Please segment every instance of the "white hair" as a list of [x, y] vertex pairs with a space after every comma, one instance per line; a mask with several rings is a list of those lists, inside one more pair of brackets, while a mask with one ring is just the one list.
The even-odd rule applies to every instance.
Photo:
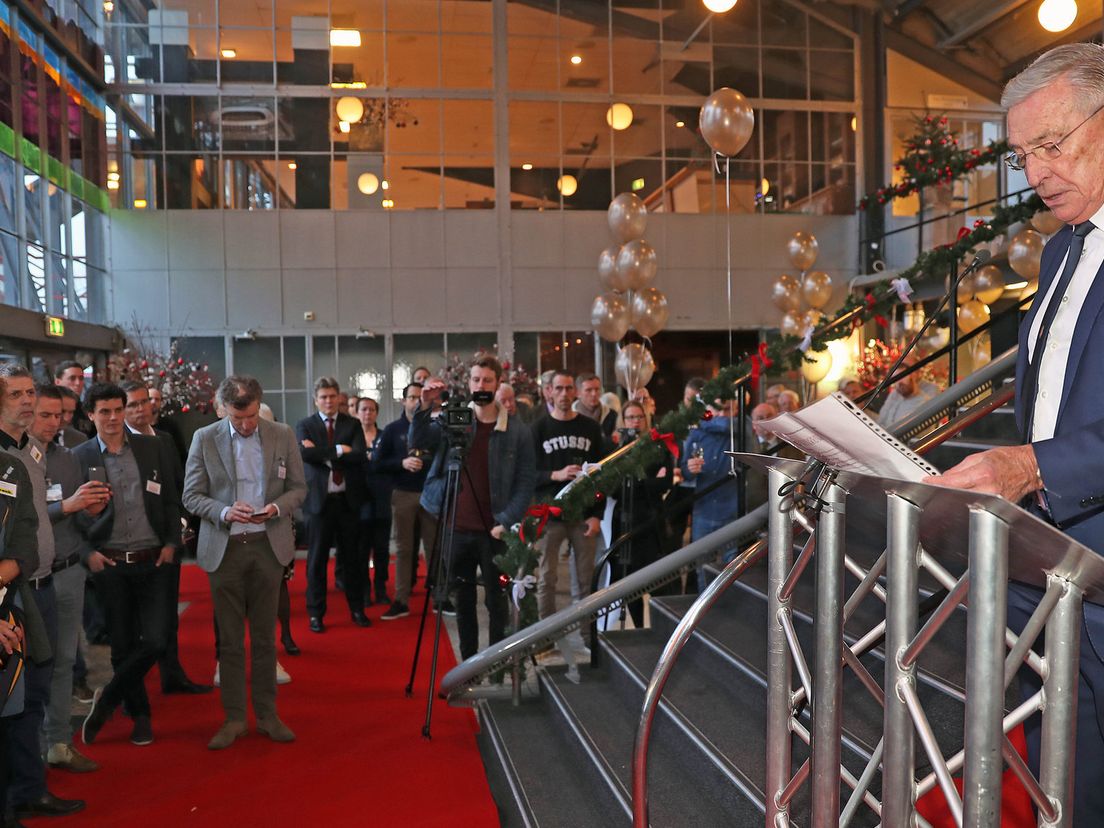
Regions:
[[1091, 43], [1075, 43], [1056, 47], [1039, 56], [1025, 69], [1010, 80], [1004, 88], [1001, 99], [1001, 106], [1006, 110], [1021, 103], [1033, 94], [1064, 79], [1079, 92], [1077, 103], [1087, 112], [1099, 108], [1104, 102], [1104, 46]]

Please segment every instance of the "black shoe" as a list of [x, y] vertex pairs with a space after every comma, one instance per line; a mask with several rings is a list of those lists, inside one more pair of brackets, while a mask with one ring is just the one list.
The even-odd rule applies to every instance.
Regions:
[[364, 613], [363, 611], [355, 611], [351, 613], [352, 624], [363, 628], [371, 626], [371, 622]]
[[288, 656], [297, 656], [301, 654], [301, 650], [291, 637], [289, 633], [281, 637], [281, 642]]
[[86, 680], [83, 679], [79, 681], [74, 681], [73, 688], [73, 697], [77, 702], [84, 703], [91, 703], [93, 696], [93, 691], [88, 685]]
[[110, 716], [110, 713], [104, 711], [100, 702], [103, 688], [99, 688], [94, 692], [91, 707], [82, 725], [82, 741], [87, 745], [93, 744], [99, 732]]
[[387, 594], [386, 585], [384, 584], [380, 584], [375, 587], [374, 592], [375, 596], [374, 603], [378, 605], [389, 605], [391, 601]]
[[16, 819], [63, 816], [72, 814], [81, 811], [85, 806], [85, 801], [78, 799], [62, 799], [48, 792], [38, 799], [17, 804], [14, 809]]
[[203, 694], [213, 692], [213, 686], [196, 683], [185, 677], [163, 685], [163, 694]]
[[322, 619], [317, 617], [311, 617], [309, 620], [309, 630], [314, 633], [322, 633], [326, 630]]
[[404, 603], [395, 600], [391, 605], [380, 617], [383, 621], [394, 620], [409, 615], [409, 607]]
[[150, 744], [154, 741], [150, 719], [148, 715], [135, 716], [131, 739], [132, 743], [139, 746], [145, 746]]
[[439, 611], [446, 617], [456, 617], [456, 610], [452, 602], [446, 599], [445, 601], [438, 603], [434, 603], [433, 610], [435, 613]]

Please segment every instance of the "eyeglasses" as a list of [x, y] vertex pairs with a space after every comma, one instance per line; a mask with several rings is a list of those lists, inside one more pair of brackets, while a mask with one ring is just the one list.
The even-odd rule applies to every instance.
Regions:
[[1095, 110], [1081, 122], [1074, 127], [1056, 142], [1044, 142], [1024, 152], [1011, 152], [1004, 157], [1004, 161], [1011, 170], [1021, 171], [1025, 168], [1029, 155], [1049, 161], [1055, 160], [1061, 156], [1061, 145], [1086, 123], [1104, 109], [1104, 104]]

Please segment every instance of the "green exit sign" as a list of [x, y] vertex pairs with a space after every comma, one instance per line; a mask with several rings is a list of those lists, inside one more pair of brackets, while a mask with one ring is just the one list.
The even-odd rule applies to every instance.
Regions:
[[65, 334], [64, 319], [53, 316], [47, 316], [45, 321], [46, 323], [46, 335], [50, 337], [63, 337]]
[[632, 180], [631, 187], [632, 191], [639, 191], [645, 188], [645, 181], [643, 177]]

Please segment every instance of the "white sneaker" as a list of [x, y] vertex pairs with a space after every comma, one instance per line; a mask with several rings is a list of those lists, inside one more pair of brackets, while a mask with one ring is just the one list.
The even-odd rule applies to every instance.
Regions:
[[220, 666], [218, 662], [216, 662], [216, 668], [213, 679], [213, 687], [221, 687], [220, 674]]
[[292, 680], [289, 674], [278, 661], [276, 667], [276, 683], [279, 685], [284, 685], [290, 683]]

